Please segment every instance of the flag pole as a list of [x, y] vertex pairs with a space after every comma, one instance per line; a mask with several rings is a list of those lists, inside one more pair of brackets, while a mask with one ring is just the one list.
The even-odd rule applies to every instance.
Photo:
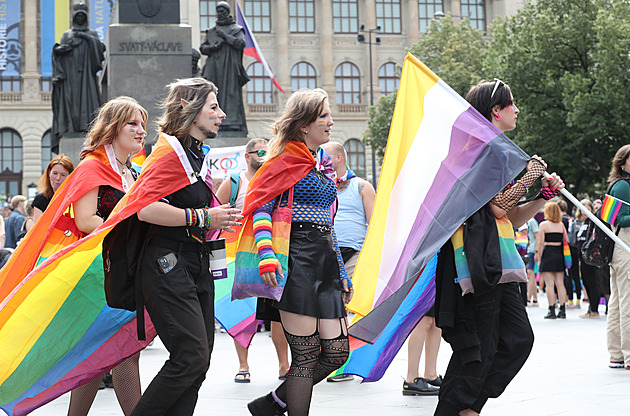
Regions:
[[[582, 204], [565, 188], [559, 190], [565, 197], [579, 209], [617, 244], [627, 252], [630, 254], [630, 248], [610, 229], [587, 208]], [[550, 176], [548, 172], [546, 172], [542, 175], [547, 178]]]

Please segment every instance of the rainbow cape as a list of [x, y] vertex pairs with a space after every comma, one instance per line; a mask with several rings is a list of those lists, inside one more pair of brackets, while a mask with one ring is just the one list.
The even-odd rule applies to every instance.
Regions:
[[[348, 306], [357, 315], [349, 330], [350, 336], [368, 343], [391, 342], [406, 338], [413, 327], [433, 303], [433, 296], [426, 301], [425, 292], [434, 286], [421, 279], [433, 279], [428, 265], [440, 248], [467, 218], [486, 204], [499, 192], [526, 166], [529, 156], [519, 148], [415, 57], [408, 53], [404, 64], [373, 212], [366, 238], [354, 275], [355, 296]], [[369, 360], [353, 351], [344, 373], [360, 375], [366, 381], [378, 380], [395, 355], [401, 343], [396, 341], [394, 347], [385, 349], [377, 360]], [[417, 304], [412, 317], [407, 317], [404, 307]]]
[[[237, 244], [237, 255], [240, 261], [235, 267], [254, 269], [258, 270], [259, 256], [255, 243], [255, 239], [253, 227], [253, 213], [263, 205], [293, 186], [307, 174], [316, 165], [316, 161], [305, 144], [300, 142], [289, 141], [282, 152], [277, 156], [266, 161], [258, 170], [250, 182], [245, 199], [242, 213], [244, 217], [242, 229]], [[232, 288], [232, 299], [240, 299], [247, 296], [239, 285], [235, 283]]]
[[61, 215], [84, 193], [96, 186], [111, 184], [121, 189], [121, 177], [111, 167], [117, 165], [100, 150], [84, 160], [57, 192], [50, 205], [7, 264], [0, 272], [0, 345], [0, 406], [8, 415], [24, 415], [76, 387], [102, 374], [145, 347], [156, 334], [145, 311], [146, 341], [137, 341], [135, 312], [109, 308], [106, 304], [103, 287], [103, 268], [101, 250], [103, 239], [114, 226], [147, 205], [196, 181], [199, 175], [193, 171], [179, 141], [174, 137], [161, 135], [155, 148], [144, 164], [142, 173], [134, 185], [118, 204], [108, 219], [92, 233], [66, 246], [58, 242], [74, 232], [64, 224], [72, 215]]
[[624, 201], [606, 194], [603, 201], [602, 206], [600, 209], [601, 220], [609, 224], [614, 225], [615, 220]]

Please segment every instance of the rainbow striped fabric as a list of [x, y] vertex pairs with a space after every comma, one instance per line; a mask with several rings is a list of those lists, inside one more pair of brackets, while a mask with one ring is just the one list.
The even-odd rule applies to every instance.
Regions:
[[602, 206], [600, 210], [600, 216], [603, 221], [609, 224], [613, 225], [621, 207], [624, 202], [621, 200], [610, 195], [606, 194], [603, 201]]
[[[420, 305], [414, 312], [415, 323], [433, 303], [433, 296], [422, 302], [424, 291], [412, 295], [417, 276], [464, 221], [497, 194], [526, 166], [529, 156], [519, 148], [416, 58], [408, 53], [404, 64], [372, 218], [354, 275], [355, 296], [348, 307], [361, 318], [350, 327], [350, 335], [367, 342], [381, 342], [381, 337], [388, 335], [384, 342], [406, 338], [412, 325], [406, 325], [402, 305]], [[362, 376], [369, 381], [378, 379], [370, 375], [382, 373], [398, 351], [394, 346], [385, 350], [379, 360], [349, 363], [344, 371]], [[384, 332], [391, 324], [396, 331]]]
[[[144, 164], [142, 173], [135, 184], [118, 204], [108, 219], [92, 233], [66, 246], [61, 237], [71, 236], [73, 231], [65, 227], [63, 221], [71, 221], [71, 213], [66, 213], [73, 203], [90, 189], [107, 183], [122, 190], [120, 175], [109, 166], [114, 166], [102, 151], [95, 152], [84, 160], [63, 184], [40, 219], [0, 273], [0, 354], [0, 406], [8, 415], [24, 415], [76, 387], [107, 371], [146, 346], [156, 334], [148, 317], [145, 313], [147, 341], [137, 341], [135, 312], [109, 308], [106, 304], [103, 287], [103, 267], [101, 248], [103, 239], [116, 224], [151, 203], [197, 180], [184, 151], [177, 138], [161, 135], [156, 147]], [[41, 255], [47, 251], [48, 257]]]
[[506, 215], [500, 218], [496, 218], [501, 254], [501, 261], [503, 270], [500, 283], [513, 282], [527, 282], [527, 277], [525, 267], [522, 258], [517, 249], [515, 242], [515, 236], [514, 227]]
[[[307, 174], [317, 163], [304, 143], [289, 141], [282, 153], [275, 157], [266, 161], [259, 169], [249, 184], [243, 208], [244, 219], [242, 229], [237, 246], [236, 261], [236, 273], [242, 276], [248, 276], [247, 280], [242, 283], [234, 281], [232, 292], [232, 299], [243, 299], [254, 296], [263, 296], [272, 299], [280, 300], [282, 290], [280, 286], [274, 288], [263, 283], [259, 276], [259, 267], [260, 259], [255, 240], [253, 213], [263, 205], [293, 186]], [[282, 244], [285, 248], [273, 247], [276, 254], [287, 251], [289, 242], [288, 234], [286, 239], [274, 240], [274, 244]], [[279, 258], [280, 263], [285, 265], [284, 270], [287, 270], [286, 265], [289, 258]], [[278, 224], [274, 217], [274, 229], [283, 224]], [[291, 218], [283, 220], [290, 223]], [[254, 279], [260, 282], [254, 284]]]

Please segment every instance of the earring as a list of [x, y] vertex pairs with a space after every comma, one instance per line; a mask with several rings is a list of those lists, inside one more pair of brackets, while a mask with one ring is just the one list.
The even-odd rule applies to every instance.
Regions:
[[494, 117], [496, 121], [500, 121], [502, 119], [502, 115], [498, 113], [494, 116]]

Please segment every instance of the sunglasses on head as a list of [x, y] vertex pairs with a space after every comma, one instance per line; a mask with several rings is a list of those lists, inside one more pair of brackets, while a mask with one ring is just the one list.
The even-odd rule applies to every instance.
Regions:
[[264, 157], [267, 153], [267, 150], [255, 150], [253, 151], [249, 151], [246, 153], [251, 154], [256, 154], [260, 157]]
[[505, 83], [497, 78], [494, 78], [494, 80], [495, 84], [491, 94], [491, 100], [500, 86], [505, 85]]

